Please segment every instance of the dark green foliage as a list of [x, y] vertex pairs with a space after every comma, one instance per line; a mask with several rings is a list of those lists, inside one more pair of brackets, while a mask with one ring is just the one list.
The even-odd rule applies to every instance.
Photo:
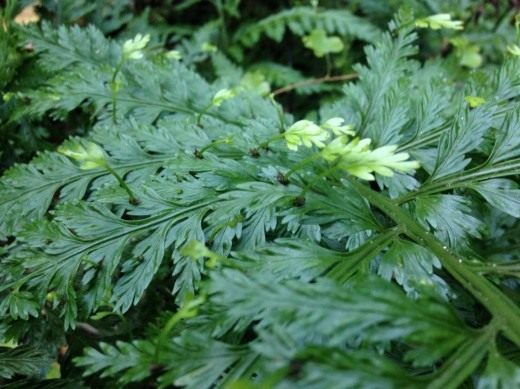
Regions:
[[[471, 2], [388, 1], [319, 2], [254, 2], [229, 0], [177, 2], [115, 1], [110, 8], [104, 1], [42, 1], [38, 11], [46, 20], [21, 28], [11, 21], [24, 4], [9, 3], [2, 15], [9, 28], [0, 30], [0, 43], [7, 53], [0, 74], [4, 103], [0, 110], [3, 138], [20, 149], [14, 152], [2, 144], [4, 171], [0, 179], [0, 387], [141, 387], [236, 388], [349, 387], [512, 388], [520, 385], [519, 351], [520, 343], [519, 273], [520, 161], [520, 59], [506, 50], [515, 34], [513, 12], [499, 4], [499, 19], [488, 5], [475, 10]], [[371, 141], [372, 154], [362, 147], [348, 134], [339, 158], [326, 159], [328, 149], [306, 132], [296, 150], [289, 137], [299, 122], [301, 131], [325, 131], [327, 120], [339, 117], [352, 127], [340, 130]], [[317, 29], [340, 38], [345, 50], [316, 59], [300, 39]], [[416, 30], [415, 19], [449, 11], [468, 26], [464, 32]], [[469, 72], [457, 45], [442, 48], [450, 38], [463, 38], [480, 48], [484, 63]], [[477, 35], [497, 19], [493, 38], [503, 42], [493, 49]], [[416, 164], [401, 168], [404, 158], [405, 151]]]
[[17, 349], [4, 348], [0, 348], [0, 378], [7, 379], [11, 378], [17, 374], [28, 376], [40, 376], [40, 370], [46, 369], [50, 361], [48, 356], [36, 350], [22, 347], [15, 348]]

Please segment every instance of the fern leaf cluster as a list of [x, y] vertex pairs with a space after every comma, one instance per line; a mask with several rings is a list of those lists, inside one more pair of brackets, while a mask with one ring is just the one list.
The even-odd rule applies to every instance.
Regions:
[[357, 17], [348, 11], [341, 9], [327, 9], [318, 11], [311, 7], [305, 7], [294, 7], [289, 10], [283, 11], [244, 27], [236, 32], [236, 39], [248, 46], [253, 46], [260, 38], [263, 34], [276, 41], [281, 41], [286, 30], [289, 30], [296, 35], [303, 36], [316, 29], [320, 29], [332, 34], [337, 34], [345, 36], [350, 36], [370, 42], [376, 40], [378, 36], [378, 29], [364, 20]]
[[[162, 49], [139, 47], [139, 55], [124, 57], [130, 41], [110, 39], [96, 27], [38, 25], [17, 29], [22, 47], [31, 46], [30, 61], [49, 77], [30, 88], [20, 87], [12, 96], [10, 122], [69, 121], [71, 112], [84, 116], [88, 132], [69, 137], [55, 150], [40, 151], [30, 162], [13, 164], [0, 179], [0, 377], [7, 381], [19, 376], [48, 379], [52, 363], [61, 363], [63, 385], [70, 379], [89, 385], [207, 388], [306, 387], [446, 387], [511, 388], [519, 385], [520, 309], [518, 305], [520, 191], [517, 180], [520, 172], [519, 61], [515, 56], [469, 75], [461, 84], [442, 59], [421, 62], [414, 22], [403, 11], [384, 33], [350, 11], [299, 6], [239, 28], [232, 40], [252, 48], [263, 34], [279, 42], [287, 29], [300, 37], [317, 28], [367, 41], [365, 61], [353, 67], [357, 77], [321, 101], [305, 116], [289, 113], [276, 98], [239, 85], [248, 71], [262, 74], [262, 81], [277, 85], [302, 81], [301, 71], [269, 61], [237, 66], [222, 53], [207, 53], [214, 77], [203, 78], [196, 70], [195, 61], [173, 58]], [[331, 132], [324, 123], [348, 123], [337, 137], [344, 145], [373, 144], [372, 158], [366, 163], [360, 150], [336, 159], [322, 157]], [[294, 148], [287, 137], [299, 122], [299, 136], [323, 136], [319, 142], [303, 140]], [[223, 20], [238, 12], [238, 3], [215, 1]], [[94, 152], [103, 163], [80, 164], [73, 151]], [[410, 163], [401, 169], [383, 162], [385, 157]], [[467, 95], [481, 97], [479, 106], [468, 104]], [[176, 10], [193, 7], [199, 2], [183, 2]], [[368, 165], [368, 174], [355, 174]]]

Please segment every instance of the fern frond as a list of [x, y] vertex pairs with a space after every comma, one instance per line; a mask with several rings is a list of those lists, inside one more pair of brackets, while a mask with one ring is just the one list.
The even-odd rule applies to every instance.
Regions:
[[252, 46], [264, 35], [278, 42], [282, 40], [286, 29], [290, 30], [294, 35], [302, 36], [310, 32], [315, 29], [321, 29], [331, 34], [357, 38], [365, 41], [372, 42], [378, 38], [380, 33], [377, 27], [352, 14], [348, 10], [331, 9], [321, 10], [310, 7], [300, 6], [285, 10], [249, 25], [243, 27], [236, 32], [234, 39], [239, 42], [248, 47]]
[[38, 62], [44, 69], [50, 72], [59, 72], [75, 64], [88, 64], [92, 66], [110, 65], [115, 66], [120, 56], [120, 48], [116, 43], [107, 39], [101, 31], [92, 25], [83, 29], [77, 26], [69, 27], [62, 26], [56, 29], [49, 22], [44, 22], [38, 27], [27, 27], [22, 30], [27, 43], [31, 44], [38, 56]]
[[6, 348], [2, 347], [0, 350], [0, 378], [9, 379], [16, 375], [22, 375], [36, 377], [41, 376], [44, 371], [49, 368], [51, 361], [48, 356], [32, 348], [24, 347]]
[[[0, 179], [0, 315], [7, 338], [16, 338], [19, 343], [53, 350], [85, 329], [101, 339], [80, 338], [89, 348], [74, 363], [85, 372], [85, 381], [117, 386], [145, 385], [203, 388], [255, 385], [260, 387], [341, 386], [377, 387], [460, 386], [470, 378], [478, 385], [516, 383], [518, 367], [513, 356], [520, 344], [518, 296], [513, 291], [518, 273], [519, 162], [518, 71], [514, 59], [498, 69], [471, 74], [462, 89], [441, 60], [422, 65], [415, 60], [417, 36], [410, 26], [392, 23], [392, 33], [380, 34], [346, 11], [297, 7], [265, 19], [255, 27], [244, 27], [234, 39], [245, 46], [265, 35], [280, 40], [287, 29], [299, 36], [319, 27], [329, 33], [375, 41], [366, 50], [367, 62], [354, 67], [360, 78], [344, 86], [342, 97], [327, 96], [327, 102], [295, 119], [272, 99], [239, 87], [246, 72], [258, 71], [274, 85], [299, 81], [303, 75], [275, 62], [235, 65], [210, 45], [226, 26], [224, 18], [201, 29], [192, 40], [182, 44], [190, 58], [182, 62], [143, 48], [132, 61], [120, 60], [122, 44], [106, 39], [96, 28], [23, 29], [48, 77], [37, 90], [20, 90], [13, 119], [66, 116], [78, 107], [90, 115], [88, 136], [70, 138], [55, 152], [42, 152], [30, 163], [13, 166]], [[212, 85], [189, 66], [207, 57], [213, 62], [199, 68], [218, 79]], [[94, 150], [97, 164], [84, 163], [89, 150]], [[480, 107], [467, 105], [467, 96], [479, 97]], [[49, 328], [60, 334], [49, 341]], [[408, 165], [398, 173], [388, 167]], [[19, 373], [8, 366], [6, 377]], [[366, 167], [367, 175], [351, 168]], [[82, 158], [78, 164], [65, 156]]]
[[76, 363], [80, 366], [86, 366], [84, 375], [87, 375], [101, 372], [101, 377], [109, 377], [114, 376], [118, 377], [121, 384], [127, 384], [142, 380], [150, 375], [150, 370], [153, 359], [154, 347], [150, 342], [144, 341], [135, 341], [131, 343], [119, 342], [114, 346], [103, 342], [99, 344], [100, 351], [93, 349], [89, 349], [85, 351], [85, 356], [76, 359]]
[[[237, 376], [254, 361], [255, 354], [243, 347], [228, 344], [214, 340], [206, 335], [197, 334], [189, 336], [181, 336], [173, 340], [172, 344], [168, 346], [160, 360], [154, 360], [156, 345], [150, 342], [142, 341], [135, 341], [131, 343], [119, 342], [114, 346], [104, 343], [99, 345], [100, 351], [92, 348], [86, 350], [85, 356], [79, 357], [74, 361], [80, 366], [86, 367], [85, 375], [101, 373], [101, 377], [112, 377], [122, 384], [141, 381], [152, 373], [153, 369], [161, 369], [166, 370], [167, 374], [161, 374], [159, 379], [160, 387], [167, 387], [173, 385], [191, 388], [209, 388], [217, 384], [224, 385], [225, 381], [233, 383], [233, 376]], [[114, 360], [119, 361], [115, 365]]]

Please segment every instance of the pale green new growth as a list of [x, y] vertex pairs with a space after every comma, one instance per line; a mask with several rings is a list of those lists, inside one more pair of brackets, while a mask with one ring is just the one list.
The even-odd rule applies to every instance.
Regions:
[[292, 150], [298, 150], [298, 147], [302, 145], [306, 147], [311, 147], [314, 145], [320, 148], [325, 146], [325, 142], [331, 135], [323, 128], [308, 120], [301, 120], [296, 122], [285, 131], [283, 135], [287, 144], [287, 147]]
[[463, 30], [463, 22], [458, 20], [451, 20], [451, 14], [439, 14], [433, 15], [423, 18], [417, 19], [415, 23], [416, 26], [422, 28], [430, 28], [434, 30], [442, 29], [442, 28], [458, 30]]
[[81, 169], [88, 170], [105, 167], [107, 163], [107, 157], [105, 152], [100, 146], [93, 142], [86, 142], [86, 147], [79, 143], [70, 143], [60, 146], [57, 151], [64, 155], [65, 155], [78, 162]]
[[208, 249], [204, 244], [198, 241], [192, 240], [185, 244], [179, 252], [184, 256], [192, 258], [194, 260], [201, 258], [207, 258], [206, 266], [212, 268], [216, 266], [218, 261], [221, 257], [217, 254]]
[[329, 161], [333, 161], [337, 164], [338, 168], [346, 171], [355, 176], [365, 180], [375, 180], [373, 172], [386, 176], [393, 176], [393, 170], [401, 172], [410, 172], [420, 167], [419, 163], [415, 161], [406, 161], [410, 158], [408, 153], [395, 153], [398, 147], [394, 145], [377, 148], [373, 150], [369, 148], [371, 141], [370, 139], [355, 139], [350, 141], [344, 136], [340, 136], [333, 141], [321, 151], [323, 158]]
[[507, 51], [514, 56], [520, 56], [520, 48], [519, 46], [515, 44], [512, 44], [507, 46]]
[[218, 107], [225, 101], [229, 100], [236, 96], [236, 92], [230, 89], [220, 89], [214, 96], [212, 100], [212, 105]]
[[353, 132], [353, 126], [349, 124], [344, 124], [345, 120], [343, 118], [335, 117], [328, 120], [321, 124], [321, 127], [328, 130], [331, 130], [334, 135], [337, 136], [345, 135], [352, 136], [356, 135], [354, 130]]
[[320, 29], [316, 29], [311, 32], [311, 34], [303, 37], [302, 40], [305, 46], [313, 51], [315, 56], [319, 58], [331, 53], [336, 53], [341, 52], [344, 48], [343, 43], [339, 37], [335, 36], [327, 36], [325, 31]]
[[210, 42], [204, 42], [201, 47], [201, 50], [204, 52], [211, 53], [215, 53], [219, 50], [218, 49], [215, 45]]
[[[391, 145], [370, 150], [371, 139], [357, 139], [349, 140], [348, 136], [355, 135], [351, 125], [343, 125], [344, 119], [338, 117], [329, 119], [319, 126], [309, 120], [301, 120], [296, 122], [283, 133], [288, 149], [298, 151], [298, 146], [302, 145], [309, 148], [314, 145], [321, 149], [320, 154], [326, 161], [333, 162], [336, 167], [364, 180], [375, 180], [373, 172], [386, 176], [393, 176], [393, 171], [410, 172], [418, 168], [420, 164], [415, 161], [406, 161], [410, 158], [408, 153], [394, 153], [399, 146]], [[330, 137], [329, 130], [337, 137], [329, 143], [325, 143]]]
[[487, 101], [483, 98], [478, 96], [465, 96], [464, 98], [471, 108], [475, 108], [485, 103]]
[[144, 55], [143, 50], [146, 47], [150, 40], [150, 34], [143, 35], [138, 33], [133, 39], [128, 40], [124, 42], [122, 49], [123, 57], [127, 59], [142, 59]]
[[171, 50], [165, 53], [166, 57], [171, 59], [180, 60], [182, 59], [182, 54], [177, 50]]

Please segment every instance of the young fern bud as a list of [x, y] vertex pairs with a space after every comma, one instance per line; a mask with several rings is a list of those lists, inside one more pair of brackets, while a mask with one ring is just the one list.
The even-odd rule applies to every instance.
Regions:
[[144, 55], [143, 50], [146, 47], [150, 40], [150, 34], [143, 35], [138, 33], [133, 39], [130, 39], [124, 42], [122, 50], [122, 54], [124, 59], [142, 59]]
[[308, 120], [299, 120], [290, 127], [287, 130], [283, 135], [289, 149], [296, 151], [300, 145], [304, 145], [306, 147], [312, 147], [313, 144], [320, 148], [325, 147], [325, 142], [330, 136], [328, 132], [323, 128]]
[[138, 34], [134, 38], [124, 42], [122, 49], [122, 55], [112, 74], [111, 84], [112, 96], [112, 121], [114, 125], [117, 124], [117, 96], [122, 84], [118, 79], [118, 75], [125, 61], [129, 59], [135, 60], [142, 59], [144, 56], [143, 49], [146, 47], [150, 40], [150, 35], [148, 34], [144, 35]]
[[58, 152], [78, 162], [81, 170], [104, 169], [106, 170], [115, 177], [119, 184], [129, 195], [129, 200], [131, 204], [138, 204], [139, 202], [137, 198], [121, 176], [110, 166], [106, 153], [100, 146], [93, 142], [86, 141], [84, 146], [79, 143], [68, 142], [57, 149]]
[[319, 58], [320, 58], [331, 53], [338, 53], [344, 50], [344, 45], [341, 39], [337, 36], [327, 36], [327, 34], [324, 30], [320, 29], [314, 29], [310, 34], [303, 37], [302, 40], [305, 47], [313, 51], [314, 55]]
[[507, 46], [507, 51], [514, 56], [520, 56], [520, 47], [516, 44], [512, 44]]
[[182, 58], [182, 54], [177, 50], [170, 50], [165, 54], [166, 58], [171, 59], [177, 60], [181, 60]]
[[352, 136], [356, 135], [351, 124], [343, 125], [344, 118], [335, 117], [330, 119], [321, 124], [322, 128], [330, 130], [336, 136], [348, 135]]
[[[408, 161], [409, 153], [395, 153], [398, 146], [394, 145], [388, 145], [372, 150], [370, 148], [371, 140], [357, 138], [350, 141], [348, 136], [355, 135], [351, 125], [343, 125], [344, 119], [337, 117], [326, 120], [321, 126], [307, 120], [301, 120], [293, 124], [283, 135], [289, 149], [296, 151], [301, 144], [307, 147], [314, 145], [322, 149], [318, 154], [328, 162], [335, 162], [338, 169], [343, 170], [359, 178], [366, 180], [375, 180], [373, 173], [377, 173], [384, 176], [392, 176], [394, 171], [409, 172], [419, 167], [419, 163], [415, 161]], [[336, 137], [328, 144], [323, 143], [330, 138], [329, 129]], [[311, 157], [308, 161], [312, 162], [315, 159]], [[291, 173], [297, 169], [293, 168]]]
[[486, 103], [486, 100], [484, 98], [477, 96], [465, 96], [464, 99], [468, 104], [471, 108], [475, 108], [480, 106], [485, 103]]
[[222, 89], [217, 92], [214, 96], [212, 100], [212, 105], [216, 107], [220, 107], [224, 101], [234, 98], [236, 95], [235, 91], [231, 89]]
[[[372, 150], [362, 150], [358, 152], [352, 152], [342, 155], [341, 160], [338, 167], [359, 178], [366, 180], [375, 180], [373, 173], [377, 173], [381, 175], [390, 177], [394, 175], [394, 171], [405, 172], [409, 172], [419, 168], [420, 164], [416, 161], [407, 161], [409, 157], [409, 153], [394, 153], [398, 146], [394, 145], [388, 145]], [[357, 140], [350, 142], [355, 144]], [[367, 138], [365, 141], [369, 141]]]
[[369, 148], [371, 141], [370, 139], [355, 139], [349, 142], [345, 136], [337, 138], [321, 151], [323, 158], [329, 161], [338, 161], [338, 168], [364, 180], [375, 180], [373, 173], [377, 173], [384, 176], [393, 176], [394, 171], [409, 172], [419, 167], [419, 163], [415, 161], [407, 161], [409, 157], [409, 153], [394, 153], [398, 146], [394, 145], [388, 145], [372, 150]]
[[433, 30], [436, 30], [444, 28], [446, 29], [463, 30], [463, 22], [458, 20], [451, 20], [451, 15], [446, 13], [441, 14], [437, 14], [422, 18], [416, 20], [415, 25], [420, 28], [429, 28]]
[[212, 268], [216, 267], [220, 259], [222, 259], [221, 256], [207, 248], [206, 245], [201, 242], [195, 240], [191, 240], [182, 247], [180, 251], [181, 255], [196, 260], [200, 258], [207, 258], [206, 265], [207, 267]]
[[93, 142], [86, 142], [86, 147], [79, 143], [73, 143], [69, 142], [57, 148], [58, 152], [78, 162], [81, 170], [89, 170], [99, 168], [103, 168], [107, 166], [107, 157], [105, 151], [100, 146]]

